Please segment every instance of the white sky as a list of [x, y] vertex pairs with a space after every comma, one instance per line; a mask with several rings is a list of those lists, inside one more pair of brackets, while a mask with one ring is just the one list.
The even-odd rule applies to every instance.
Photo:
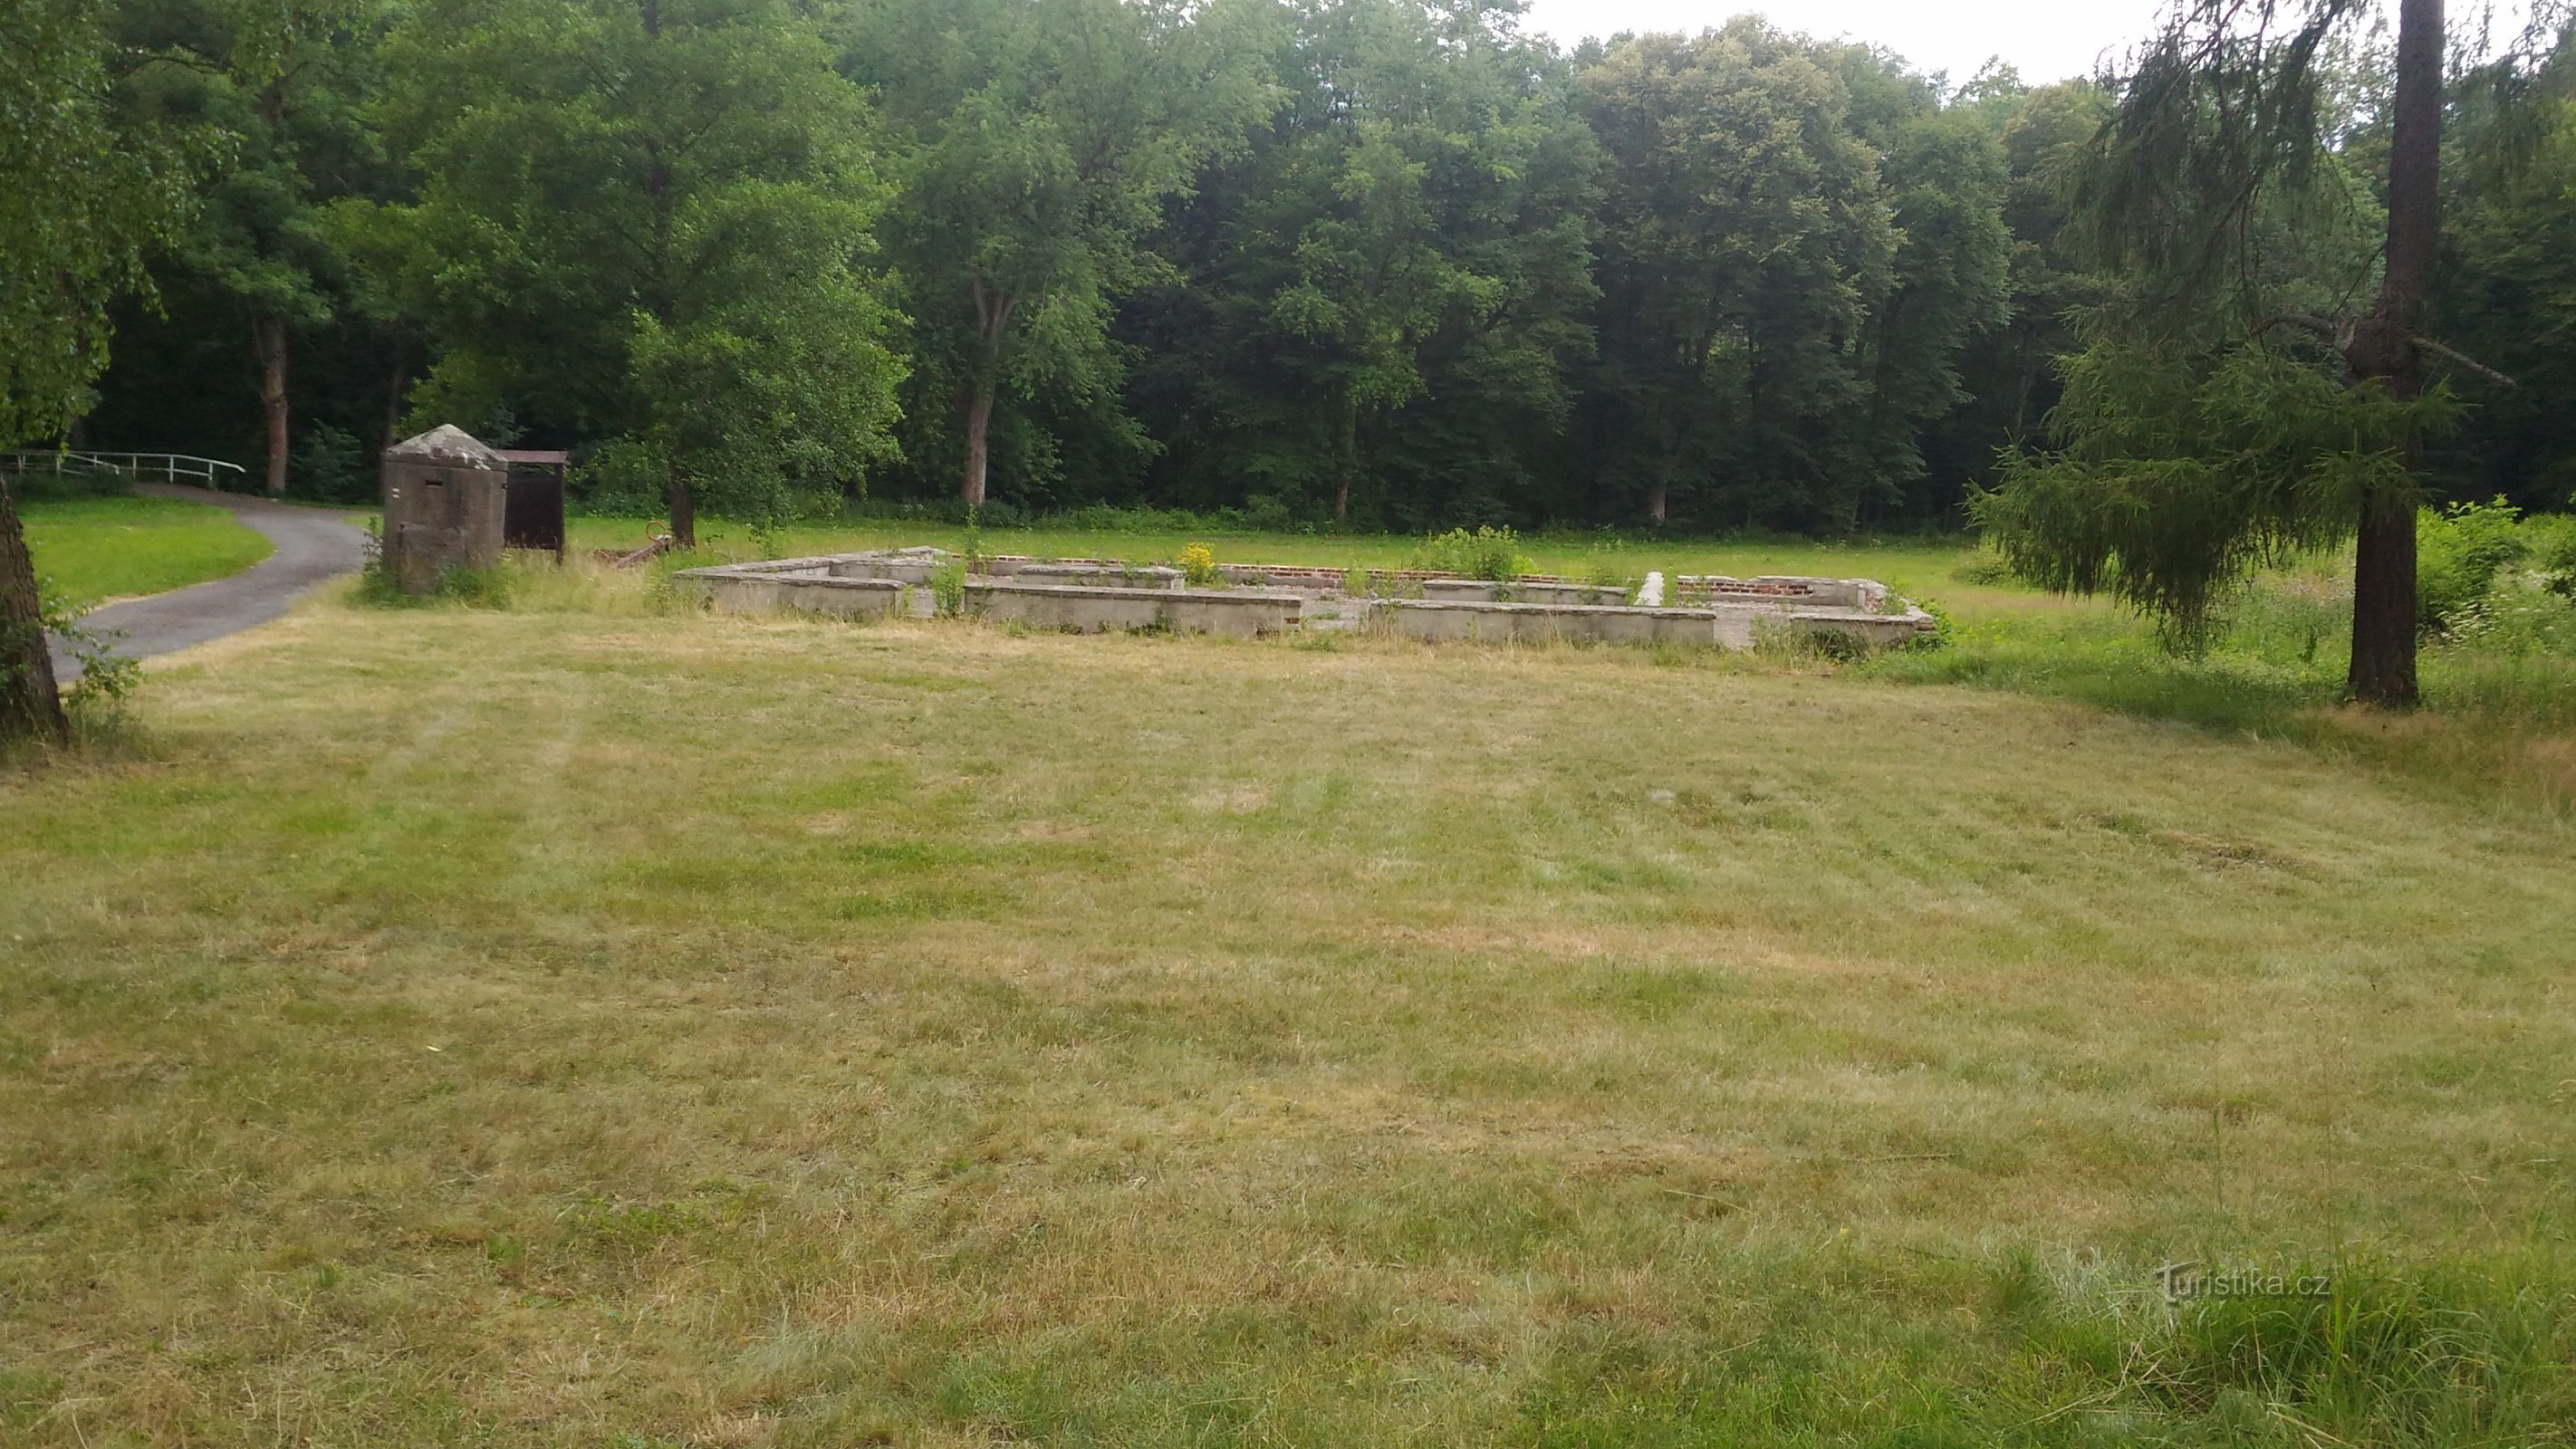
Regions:
[[1952, 0], [1531, 0], [1524, 25], [1571, 45], [1588, 35], [1606, 36], [1622, 30], [1695, 32], [1747, 11], [1759, 11], [1781, 27], [1829, 39], [1846, 37], [1895, 50], [1920, 70], [1948, 69], [1954, 83], [1967, 80], [1989, 56], [1998, 55], [2020, 69], [2026, 82], [2039, 83], [2090, 72], [2100, 51], [2122, 49], [2148, 35], [2159, 8], [2157, 0], [1988, 0], [1984, 3], [1956, 3]]
[[[1761, 12], [1782, 28], [1830, 39], [1846, 37], [1891, 49], [1922, 70], [1947, 70], [1954, 84], [1968, 80], [1989, 56], [2000, 56], [2033, 85], [2091, 72], [2103, 50], [2121, 51], [2148, 36], [2161, 8], [2157, 0], [1530, 0], [1524, 28], [1549, 35], [1570, 46], [1588, 35], [1607, 36], [1622, 30], [1695, 32], [1747, 11]], [[2520, 26], [2528, 0], [2500, 0], [2498, 38]], [[2448, 7], [2454, 27], [2483, 9], [2481, 0], [2453, 0]]]

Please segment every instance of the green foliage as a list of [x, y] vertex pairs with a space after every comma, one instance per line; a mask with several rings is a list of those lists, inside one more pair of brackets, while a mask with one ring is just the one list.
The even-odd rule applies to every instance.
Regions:
[[870, 267], [872, 224], [883, 196], [866, 145], [870, 123], [860, 95], [836, 75], [816, 23], [782, 0], [635, 6], [604, 0], [431, 0], [412, 9], [385, 43], [390, 141], [424, 177], [418, 202], [391, 209], [343, 206], [346, 227], [378, 238], [387, 292], [421, 298], [449, 348], [413, 398], [415, 421], [486, 417], [521, 408], [653, 450], [671, 490], [703, 489], [709, 506], [750, 518], [782, 520], [861, 484], [867, 467], [887, 457], [902, 363], [890, 346], [896, 320]]
[[1480, 526], [1472, 531], [1462, 528], [1427, 537], [1416, 551], [1411, 567], [1458, 574], [1470, 578], [1508, 582], [1534, 570], [1531, 561], [1520, 552], [1520, 539], [1511, 527]]
[[[876, 97], [902, 204], [887, 215], [887, 234], [905, 275], [917, 376], [911, 393], [915, 463], [941, 471], [981, 453], [997, 400], [1050, 397], [1126, 432], [1112, 403], [1123, 362], [1108, 334], [1114, 303], [1156, 272], [1141, 242], [1168, 200], [1186, 194], [1209, 158], [1240, 145], [1271, 103], [1252, 61], [1273, 11], [1245, 0], [1187, 7], [1174, 0], [1052, 0], [851, 0], [844, 13], [844, 70]], [[980, 471], [963, 492], [968, 504], [985, 502]]]
[[59, 435], [88, 408], [91, 382], [107, 362], [109, 301], [121, 292], [150, 290], [143, 259], [184, 213], [183, 138], [130, 122], [109, 108], [105, 21], [111, 8], [101, 0], [14, 0], [0, 11], [0, 117], [5, 117], [7, 144], [0, 147], [0, 339], [0, 448]]
[[650, 445], [631, 438], [617, 438], [599, 447], [573, 469], [568, 481], [586, 512], [611, 517], [658, 518], [664, 509], [663, 491], [668, 479], [668, 462]]
[[1587, 113], [1612, 162], [1605, 179], [1600, 352], [1590, 421], [1601, 482], [1634, 513], [1662, 520], [1672, 506], [1718, 516], [1855, 526], [1866, 506], [1890, 503], [1923, 468], [1915, 435], [1962, 400], [1956, 362], [1969, 338], [2004, 321], [2009, 241], [1999, 214], [2006, 174], [2001, 146], [1979, 113], [1945, 105], [1930, 84], [1863, 48], [1813, 43], [1748, 16], [1696, 37], [1645, 35], [1613, 47], [1580, 77]]
[[2419, 621], [2426, 630], [2446, 629], [2487, 597], [2504, 568], [2527, 560], [2533, 546], [2518, 525], [2519, 511], [2500, 497], [2488, 503], [2459, 503], [2421, 513], [2417, 527]]
[[1433, 6], [1414, 0], [1346, 0], [1301, 7], [1269, 58], [1285, 102], [1240, 156], [1217, 169], [1162, 242], [1175, 279], [1136, 308], [1133, 332], [1149, 356], [1134, 385], [1155, 434], [1185, 443], [1159, 465], [1162, 486], [1186, 495], [1273, 500], [1289, 516], [1408, 526], [1506, 518], [1571, 413], [1573, 364], [1589, 351], [1590, 250], [1598, 153], [1574, 105], [1568, 64], [1518, 33], [1504, 8]]
[[2440, 429], [2454, 414], [2447, 392], [2400, 405], [2373, 387], [2343, 387], [2339, 366], [2258, 343], [2204, 350], [2104, 337], [2067, 362], [2065, 398], [2052, 418], [2054, 449], [2007, 457], [1999, 488], [1973, 496], [1971, 514], [2016, 574], [2043, 587], [2082, 594], [2107, 592], [2154, 618], [2168, 643], [2186, 652], [2206, 646], [2221, 600], [2256, 569], [2349, 536], [2365, 496], [2411, 486], [2402, 451], [2407, 437]]
[[933, 571], [930, 582], [937, 612], [940, 616], [955, 617], [963, 613], [965, 585], [970, 567], [965, 557], [959, 555]]
[[48, 591], [43, 604], [43, 628], [60, 642], [79, 671], [79, 678], [64, 692], [63, 702], [76, 728], [94, 732], [114, 730], [122, 724], [125, 707], [143, 682], [141, 661], [116, 652], [118, 633], [93, 629], [81, 623], [85, 609], [62, 596]]
[[305, 429], [303, 440], [296, 449], [291, 473], [297, 493], [310, 497], [342, 502], [371, 501], [379, 492], [379, 479], [365, 447], [354, 435], [328, 422], [314, 422]]
[[[227, 141], [218, 163], [199, 170], [194, 214], [171, 248], [164, 271], [226, 325], [247, 364], [264, 363], [262, 332], [285, 354], [295, 333], [310, 335], [346, 313], [365, 310], [364, 286], [323, 210], [334, 198], [380, 192], [396, 184], [363, 110], [377, 84], [375, 43], [388, 7], [383, 0], [121, 0], [115, 7], [117, 39], [131, 59], [119, 91], [119, 103], [140, 127], [219, 134]], [[249, 387], [232, 392], [242, 411], [257, 416], [260, 403]]]

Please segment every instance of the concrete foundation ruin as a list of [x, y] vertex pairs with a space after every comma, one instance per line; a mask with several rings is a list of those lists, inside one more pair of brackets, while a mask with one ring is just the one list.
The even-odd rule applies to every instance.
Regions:
[[1033, 628], [1071, 632], [1156, 631], [1257, 636], [1295, 631], [1372, 629], [1429, 641], [1539, 642], [1562, 641], [1747, 649], [1771, 639], [1817, 638], [1860, 649], [1890, 648], [1936, 626], [1933, 619], [1874, 581], [1786, 577], [1726, 578], [1651, 574], [1632, 598], [1626, 587], [1537, 575], [1499, 582], [1424, 571], [1342, 571], [1299, 565], [1221, 564], [1218, 587], [1190, 587], [1174, 568], [1099, 559], [1047, 560], [1015, 556], [980, 558], [969, 574], [958, 557], [934, 548], [909, 548], [718, 566], [683, 571], [674, 577], [700, 590], [718, 612], [794, 611], [848, 618], [933, 614], [943, 576], [955, 611]]

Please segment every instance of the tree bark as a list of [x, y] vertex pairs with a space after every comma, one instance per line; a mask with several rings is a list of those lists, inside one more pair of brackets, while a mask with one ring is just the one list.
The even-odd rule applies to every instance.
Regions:
[[694, 502], [688, 472], [683, 464], [675, 461], [669, 464], [666, 487], [666, 499], [674, 547], [682, 549], [694, 548]]
[[286, 490], [289, 434], [289, 409], [287, 385], [287, 341], [283, 320], [265, 316], [254, 319], [254, 342], [261, 365], [261, 398], [265, 414], [267, 442], [265, 488], [270, 497], [282, 496]]
[[409, 339], [397, 334], [392, 343], [393, 362], [389, 374], [380, 451], [401, 441], [398, 431], [402, 417], [403, 404], [411, 359]]
[[986, 500], [989, 457], [988, 442], [989, 426], [1000, 381], [1003, 341], [1017, 298], [987, 287], [979, 277], [970, 282], [976, 312], [981, 350], [976, 374], [969, 386], [964, 423], [966, 450], [961, 476], [961, 499], [970, 508], [981, 508]]
[[0, 478], [0, 740], [34, 738], [50, 743], [66, 743], [69, 733], [48, 651], [37, 582], [7, 480]]
[[988, 460], [988, 433], [996, 389], [992, 380], [979, 378], [971, 386], [964, 417], [965, 456], [961, 477], [961, 499], [970, 508], [982, 508], [986, 495]]
[[[2388, 193], [2388, 231], [2381, 292], [2372, 315], [2357, 330], [2346, 361], [2358, 378], [2379, 379], [2394, 400], [2413, 400], [2421, 392], [2421, 353], [2412, 338], [2421, 331], [2434, 277], [2439, 239], [2438, 171], [2442, 110], [2443, 0], [2401, 0]], [[2416, 500], [2410, 488], [2364, 500], [2358, 535], [2352, 651], [2347, 686], [2353, 700], [2381, 707], [2406, 708], [2418, 702]], [[2421, 458], [2411, 440], [2404, 460], [2411, 477]]]
[[1339, 524], [1348, 522], [1353, 477], [1357, 470], [1357, 422], [1359, 409], [1355, 398], [1345, 397], [1337, 448], [1335, 519]]

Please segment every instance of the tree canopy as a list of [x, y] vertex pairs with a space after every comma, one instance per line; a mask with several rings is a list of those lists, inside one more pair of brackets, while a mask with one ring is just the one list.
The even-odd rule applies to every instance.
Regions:
[[[87, 410], [93, 434], [265, 463], [294, 492], [364, 497], [372, 451], [412, 422], [453, 421], [496, 442], [571, 448], [595, 505], [778, 518], [861, 495], [1006, 512], [1106, 503], [1228, 509], [1267, 523], [1411, 529], [1485, 523], [1815, 531], [1961, 527], [1970, 495], [2100, 451], [2046, 426], [2213, 405], [2294, 362], [2338, 386], [2382, 272], [2396, 56], [2330, 3], [2215, 5], [2102, 76], [2034, 84], [1999, 68], [1963, 80], [1747, 16], [1706, 30], [1556, 45], [1496, 0], [293, 0], [97, 0], [90, 50], [114, 126], [226, 137], [181, 171], [197, 209], [112, 309], [118, 366], [39, 435]], [[2560, 295], [2570, 201], [2562, 35], [2546, 33], [2505, 73], [2457, 67], [2438, 185], [2450, 216], [2414, 329], [2521, 386], [2436, 358], [2427, 374], [2459, 404], [2417, 416], [2413, 492], [2560, 507], [2576, 486], [2559, 416], [2576, 386]], [[2129, 590], [2189, 635], [2245, 555], [2203, 551], [2200, 581], [2067, 555], [2053, 576]], [[2159, 435], [2220, 446], [2226, 426], [2165, 418]], [[2132, 477], [2111, 508], [2163, 510], [2163, 495]]]

